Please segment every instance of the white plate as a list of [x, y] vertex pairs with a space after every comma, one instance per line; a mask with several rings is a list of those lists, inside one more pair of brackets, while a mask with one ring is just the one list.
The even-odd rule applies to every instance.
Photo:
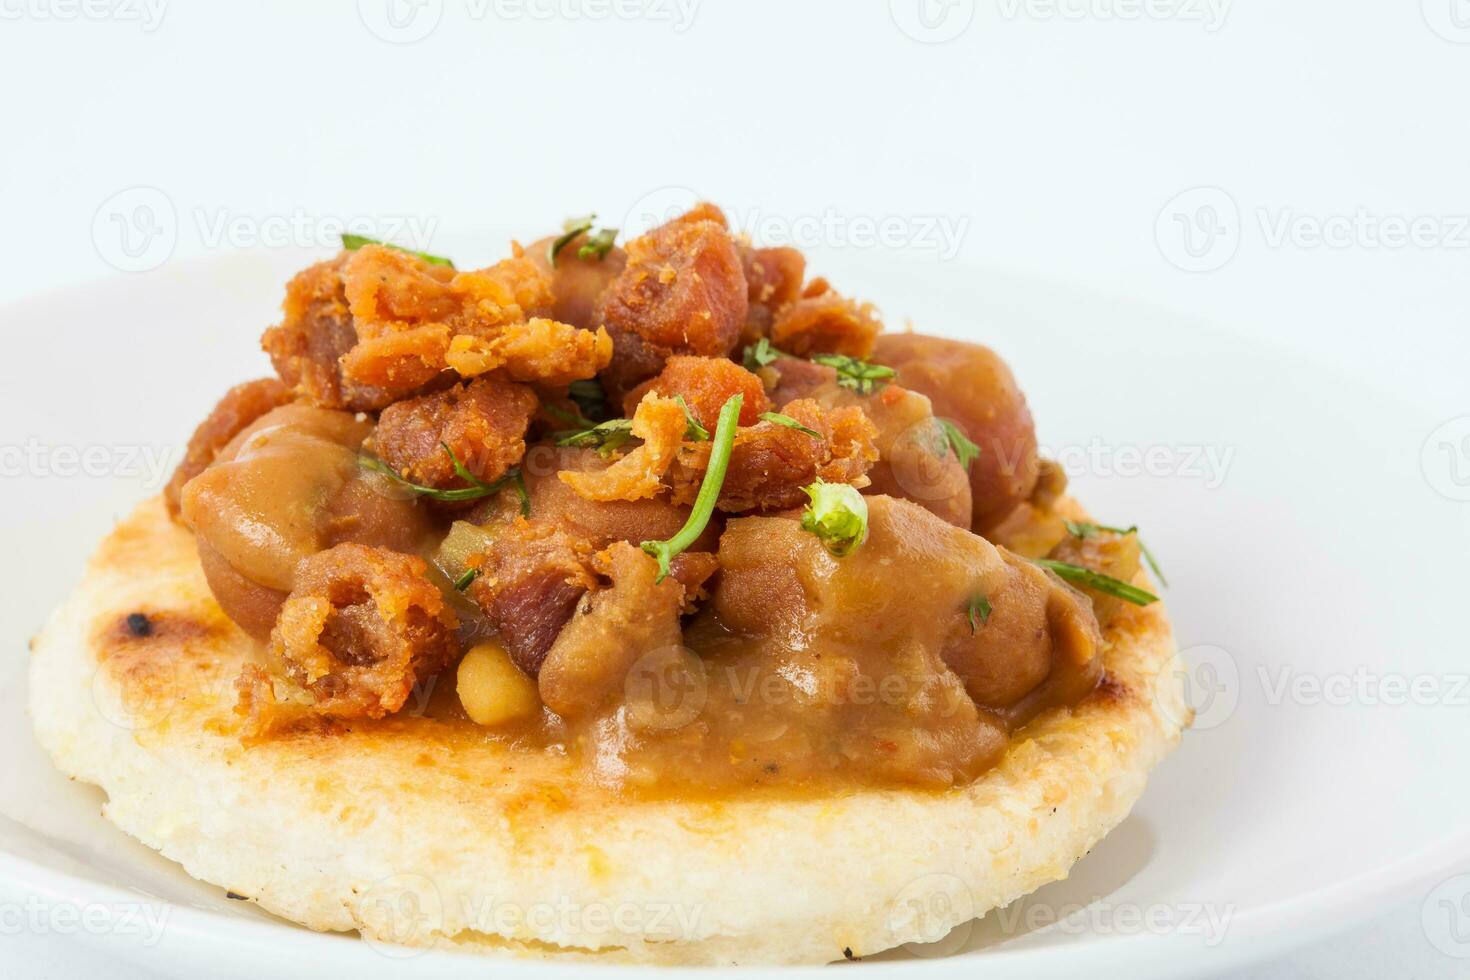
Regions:
[[[1155, 775], [1135, 813], [1063, 881], [939, 945], [877, 958], [905, 973], [982, 969], [989, 978], [1064, 974], [1140, 978], [1212, 973], [1307, 942], [1448, 880], [1424, 908], [1427, 935], [1447, 953], [1470, 954], [1470, 879], [1452, 877], [1470, 858], [1464, 823], [1470, 792], [1461, 755], [1470, 740], [1470, 699], [1464, 655], [1465, 566], [1470, 537], [1470, 424], [1441, 430], [1397, 400], [1315, 364], [1127, 300], [987, 272], [870, 256], [827, 261], [837, 283], [879, 300], [894, 322], [990, 343], [1007, 356], [1029, 394], [1045, 445], [1070, 465], [1077, 493], [1101, 521], [1140, 524], [1173, 583], [1167, 597], [1199, 700], [1200, 724]], [[11, 564], [0, 606], [11, 651], [0, 669], [0, 753], [0, 928], [27, 914], [33, 928], [93, 938], [114, 952], [173, 975], [258, 976], [333, 973], [370, 977], [562, 974], [570, 968], [432, 954], [401, 961], [357, 940], [299, 930], [194, 881], [99, 818], [100, 792], [65, 781], [35, 747], [24, 713], [24, 642], [76, 580], [85, 556], [114, 519], [167, 478], [155, 458], [176, 448], [226, 385], [269, 371], [256, 337], [275, 318], [284, 277], [306, 259], [280, 252], [208, 260], [38, 297], [0, 311], [6, 337], [4, 473], [1, 519]]]

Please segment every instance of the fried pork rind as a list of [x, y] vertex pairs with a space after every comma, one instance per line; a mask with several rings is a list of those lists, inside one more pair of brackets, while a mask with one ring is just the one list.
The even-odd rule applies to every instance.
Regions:
[[585, 233], [574, 238], [562, 248], [553, 267], [548, 254], [550, 246], [559, 236], [549, 236], [531, 244], [526, 251], [527, 256], [550, 277], [553, 303], [550, 315], [559, 321], [592, 330], [599, 300], [607, 285], [622, 272], [627, 260], [625, 251], [620, 247], [614, 246], [601, 256], [590, 255], [584, 258], [578, 255], [579, 249], [588, 243], [589, 236]]
[[747, 285], [739, 252], [717, 208], [702, 206], [627, 243], [627, 265], [602, 294], [596, 320], [612, 335], [613, 359], [601, 376], [612, 397], [619, 399], [636, 385], [659, 372], [670, 355], [726, 356], [738, 342], [748, 309]]
[[543, 319], [553, 306], [549, 278], [520, 253], [484, 269], [460, 272], [381, 245], [367, 245], [305, 270], [289, 284], [283, 322], [267, 331], [262, 341], [283, 380], [319, 406], [375, 411], [455, 375], [450, 368], [463, 368], [467, 377], [498, 369], [514, 380], [560, 384], [594, 375], [611, 358], [611, 339]]
[[343, 381], [338, 360], [358, 342], [343, 286], [342, 270], [350, 254], [344, 251], [333, 259], [310, 266], [293, 277], [287, 285], [282, 322], [266, 331], [262, 338], [262, 347], [270, 357], [281, 380], [316, 406], [354, 410], [369, 410], [381, 397], [380, 393], [357, 390]]
[[478, 573], [467, 591], [496, 631], [515, 665], [531, 677], [536, 676], [550, 648], [582, 596], [599, 583], [592, 569], [593, 547], [583, 539], [547, 520], [516, 518], [486, 526], [488, 547], [469, 562]]
[[[877, 461], [876, 429], [860, 408], [852, 406], [827, 410], [809, 398], [788, 403], [780, 413], [819, 433], [820, 438], [782, 424], [766, 421], [738, 430], [729, 465], [717, 504], [720, 510], [733, 513], [787, 509], [807, 501], [803, 488], [818, 479], [831, 483], [848, 483], [860, 488], [867, 485], [866, 471]], [[697, 495], [709, 458], [709, 442], [685, 443], [681, 449], [677, 464], [670, 475], [675, 502], [691, 503]]]
[[585, 330], [552, 319], [534, 317], [524, 322], [512, 324], [491, 338], [462, 334], [452, 338], [446, 357], [447, 364], [463, 377], [475, 377], [497, 369], [514, 381], [535, 382], [556, 386], [591, 377], [609, 364], [613, 354], [612, 339], [604, 329]]
[[652, 497], [666, 489], [662, 479], [674, 463], [688, 423], [684, 408], [675, 400], [648, 393], [638, 405], [631, 424], [632, 436], [644, 440], [641, 445], [603, 471], [562, 470], [558, 475], [561, 480], [586, 499], [594, 501], [632, 501]]
[[742, 339], [742, 343], [751, 343], [762, 337], [768, 337], [776, 312], [796, 299], [801, 293], [806, 264], [804, 256], [796, 248], [784, 247], [756, 248], [742, 242], [739, 247], [748, 288], [748, 310]]
[[412, 483], [443, 489], [466, 487], [465, 481], [456, 474], [445, 445], [475, 478], [491, 483], [517, 464], [525, 452], [524, 435], [540, 404], [530, 388], [486, 376], [441, 392], [398, 402], [383, 410], [377, 428], [366, 447]]
[[310, 694], [318, 712], [338, 717], [380, 718], [401, 709], [415, 686], [449, 665], [458, 654], [457, 619], [438, 588], [427, 578], [427, 564], [418, 557], [363, 545], [341, 544], [305, 559], [298, 568], [295, 583], [270, 638], [269, 655], [283, 674]]
[[710, 431], [714, 431], [721, 408], [735, 394], [743, 395], [739, 424], [747, 426], [756, 425], [761, 414], [770, 410], [770, 402], [759, 377], [727, 358], [700, 357], [680, 355], [669, 358], [660, 374], [639, 386], [624, 399], [624, 411], [630, 415], [648, 391], [669, 398], [680, 396], [698, 421]]
[[775, 315], [769, 331], [771, 342], [779, 349], [801, 357], [822, 353], [841, 354], [865, 360], [871, 355], [878, 335], [884, 328], [872, 305], [845, 298], [830, 288], [824, 279], [817, 278], [808, 285], [802, 297], [780, 309]]
[[291, 401], [293, 396], [285, 384], [274, 378], [263, 378], [235, 386], [228, 391], [192, 435], [183, 458], [164, 490], [164, 499], [170, 516], [177, 520], [180, 516], [180, 500], [184, 485], [208, 467], [239, 432], [272, 410]]
[[[534, 462], [524, 470], [533, 518], [523, 518], [513, 502], [501, 499], [485, 501], [465, 516], [484, 534], [487, 545], [466, 561], [477, 573], [466, 594], [481, 608], [519, 669], [535, 677], [549, 649], [584, 593], [601, 588], [595, 555], [615, 543], [665, 539], [677, 533], [687, 519], [688, 509], [659, 498], [594, 503], [583, 498], [553, 472], [544, 472]], [[685, 611], [704, 594], [701, 586], [716, 568], [711, 551], [718, 541], [718, 527], [714, 522], [693, 546], [707, 551], [686, 551], [672, 561], [671, 575], [685, 585]], [[609, 466], [594, 449], [563, 449], [556, 456], [573, 471], [596, 472]]]

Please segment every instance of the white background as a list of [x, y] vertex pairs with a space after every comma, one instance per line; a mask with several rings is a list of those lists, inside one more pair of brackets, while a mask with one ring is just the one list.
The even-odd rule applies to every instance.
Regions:
[[[786, 234], [816, 251], [875, 248], [863, 236], [878, 227], [942, 276], [976, 263], [1073, 281], [1195, 314], [1372, 378], [1444, 420], [1469, 413], [1470, 315], [1470, 115], [1470, 3], [1442, 0], [925, 0], [798, 2], [794, 0], [394, 0], [246, 3], [0, 0], [0, 302], [102, 276], [136, 275], [222, 249], [309, 246], [352, 218], [404, 239], [472, 262], [504, 251], [489, 229], [539, 237], [567, 215], [596, 209], [610, 225], [687, 187], [727, 205], [737, 223], [772, 242]], [[1461, 977], [1466, 963], [1441, 956], [1422, 937], [1417, 902], [1370, 926], [1251, 973], [1250, 977]], [[0, 963], [11, 976], [133, 976], [56, 937], [0, 936]], [[1, 360], [0, 383], [30, 372], [66, 368]], [[95, 310], [95, 330], [119, 329], [115, 311]], [[260, 369], [201, 368], [229, 378], [264, 372]], [[277, 297], [260, 297], [263, 328]], [[984, 323], [955, 328], [985, 338]]]

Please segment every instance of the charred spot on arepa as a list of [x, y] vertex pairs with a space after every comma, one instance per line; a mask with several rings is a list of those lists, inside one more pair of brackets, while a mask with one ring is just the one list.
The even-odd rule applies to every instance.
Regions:
[[150, 608], [106, 615], [98, 621], [92, 646], [98, 660], [104, 660], [121, 651], [147, 651], [161, 655], [168, 651], [182, 652], [188, 644], [218, 635], [223, 628], [221, 624], [189, 610]]

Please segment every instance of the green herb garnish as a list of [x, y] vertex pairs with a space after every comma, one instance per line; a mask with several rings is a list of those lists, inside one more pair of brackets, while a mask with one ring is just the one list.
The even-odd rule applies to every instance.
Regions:
[[810, 358], [813, 362], [832, 367], [837, 371], [839, 385], [852, 389], [861, 394], [870, 394], [884, 383], [897, 377], [897, 373], [893, 368], [865, 361], [845, 355], [833, 354], [819, 354]]
[[967, 616], [972, 636], [977, 632], [977, 617], [980, 625], [985, 624], [991, 616], [992, 606], [985, 596], [977, 594], [971, 598], [967, 604]]
[[453, 586], [458, 592], [464, 592], [473, 582], [477, 578], [479, 573], [478, 569], [471, 568], [466, 570], [459, 578], [454, 581]]
[[685, 524], [678, 533], [666, 541], [643, 541], [640, 547], [658, 560], [659, 572], [656, 582], [662, 582], [669, 574], [672, 559], [693, 544], [705, 530], [716, 506], [729, 465], [743, 401], [742, 394], [736, 394], [726, 401], [719, 414], [708, 463], [696, 500]]
[[620, 449], [632, 438], [632, 420], [624, 418], [609, 420], [578, 431], [557, 434], [556, 445], [560, 447], [595, 448], [603, 458], [607, 458]]
[[456, 474], [471, 485], [463, 488], [444, 489], [416, 484], [406, 479], [391, 466], [378, 458], [365, 454], [359, 454], [358, 461], [362, 468], [386, 477], [413, 495], [446, 502], [457, 502], [478, 500], [512, 486], [517, 489], [523, 515], [529, 516], [530, 506], [529, 495], [519, 470], [513, 469], [495, 481], [488, 483], [477, 478], [465, 467], [446, 443], [441, 444]]
[[373, 244], [378, 245], [417, 257], [424, 261], [434, 265], [439, 265], [454, 268], [453, 262], [447, 258], [409, 249], [387, 242], [365, 236], [343, 233], [340, 239], [345, 250], [354, 251], [365, 245]]
[[1033, 563], [1053, 571], [1060, 577], [1067, 581], [1086, 586], [1137, 605], [1146, 606], [1159, 600], [1157, 596], [1143, 589], [1108, 575], [1075, 565], [1050, 559], [1032, 559]]
[[682, 395], [675, 395], [675, 400], [684, 412], [686, 419], [686, 430], [683, 438], [687, 441], [709, 441], [710, 435], [708, 431], [693, 414]]
[[759, 415], [760, 419], [804, 433], [812, 437], [820, 439], [824, 438], [821, 433], [802, 424], [794, 418], [777, 412], [766, 412]]
[[[1137, 535], [1138, 529], [1136, 525], [1127, 528], [1099, 525], [1086, 522], [1068, 521], [1063, 522], [1068, 532], [1079, 539], [1085, 539], [1101, 532], [1113, 533], [1121, 535]], [[1140, 536], [1138, 540], [1140, 550], [1149, 567], [1163, 586], [1168, 587], [1169, 583], [1152, 553]]]
[[595, 214], [591, 214], [580, 218], [568, 218], [562, 223], [563, 233], [551, 242], [548, 248], [548, 261], [554, 268], [559, 253], [577, 237], [591, 229]]
[[771, 364], [781, 357], [787, 355], [773, 347], [767, 338], [762, 337], [755, 344], [747, 345], [743, 351], [742, 360], [745, 368], [753, 372], [760, 368]]
[[577, 404], [582, 413], [586, 418], [596, 421], [606, 421], [611, 415], [611, 411], [606, 393], [601, 384], [596, 379], [586, 379], [572, 382], [568, 387], [568, 398]]
[[604, 259], [613, 246], [619, 229], [604, 228], [589, 236], [588, 241], [578, 248], [577, 257], [581, 259], [596, 258], [600, 261]]
[[508, 472], [504, 478], [509, 480], [517, 493], [521, 515], [527, 518], [531, 517], [531, 498], [521, 470], [517, 468]]
[[829, 553], [839, 558], [849, 555], [863, 543], [867, 536], [868, 510], [866, 502], [859, 492], [849, 484], [827, 483], [820, 479], [803, 489], [811, 501], [803, 513], [801, 528], [817, 535]]
[[553, 403], [543, 401], [542, 408], [546, 414], [569, 427], [568, 431], [578, 431], [594, 427], [597, 423], [587, 418], [579, 411], [568, 411]]
[[954, 453], [963, 468], [967, 470], [980, 453], [980, 447], [966, 437], [964, 433], [957, 424], [947, 419], [935, 417], [943, 431], [949, 447]]

